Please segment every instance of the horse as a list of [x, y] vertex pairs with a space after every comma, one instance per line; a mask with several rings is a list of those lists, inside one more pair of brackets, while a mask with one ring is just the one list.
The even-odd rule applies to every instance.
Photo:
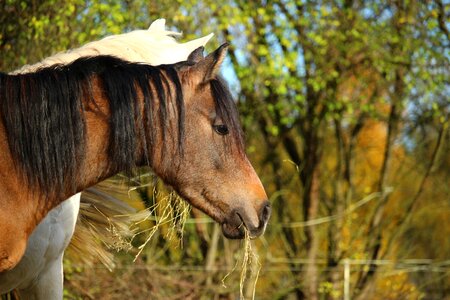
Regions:
[[[7, 292], [14, 289], [18, 289], [19, 294], [28, 299], [34, 298], [39, 299], [61, 299], [63, 288], [63, 275], [62, 260], [64, 252], [73, 234], [80, 204], [80, 194], [76, 194], [53, 209], [48, 214], [39, 224], [28, 240], [28, 245], [24, 256], [18, 265], [11, 270], [0, 274], [0, 294]], [[171, 63], [185, 60], [191, 51], [206, 44], [213, 34], [185, 43], [178, 43], [172, 36], [181, 35], [176, 32], [165, 30], [165, 19], [158, 19], [151, 24], [148, 30], [136, 30], [129, 33], [107, 37], [99, 41], [91, 42], [80, 48], [57, 54], [31, 66], [25, 66], [12, 73], [15, 74], [31, 72], [43, 67], [53, 65], [57, 63], [67, 63], [83, 56], [98, 54], [111, 54], [130, 61], [145, 62], [150, 64]], [[109, 210], [111, 207], [111, 200], [107, 203]], [[91, 199], [84, 197], [85, 201]]]
[[243, 238], [246, 232], [252, 237], [260, 236], [265, 230], [271, 211], [264, 188], [245, 154], [244, 144], [236, 107], [226, 83], [218, 74], [228, 46], [224, 44], [205, 58], [202, 47], [191, 53], [186, 62], [156, 66], [132, 63], [110, 56], [82, 57], [71, 63], [48, 67], [26, 74], [0, 74], [0, 163], [0, 195], [0, 271], [8, 270], [15, 266], [23, 254], [28, 236], [49, 211], [68, 197], [121, 171], [131, 174], [137, 166], [148, 165], [162, 179], [192, 205], [206, 213], [222, 226], [222, 233], [229, 238]]

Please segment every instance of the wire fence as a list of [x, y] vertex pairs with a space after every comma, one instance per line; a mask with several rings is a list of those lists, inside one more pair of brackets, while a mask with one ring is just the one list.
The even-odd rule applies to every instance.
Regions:
[[[413, 291], [426, 290], [426, 294], [423, 294], [421, 299], [444, 299], [441, 294], [437, 295], [433, 295], [436, 284], [440, 284], [441, 280], [450, 280], [450, 260], [416, 259], [390, 260], [373, 260], [351, 259], [343, 259], [339, 265], [335, 267], [328, 267], [326, 260], [318, 260], [314, 262], [322, 274], [329, 272], [340, 272], [339, 286], [332, 287], [339, 293], [337, 299], [351, 300], [354, 288], [355, 274], [360, 270], [362, 266], [377, 266], [377, 275], [379, 279], [386, 279], [392, 277], [392, 281], [396, 281], [399, 274], [413, 275], [420, 278]], [[116, 266], [118, 270], [144, 270], [149, 272], [156, 271], [163, 272], [180, 276], [187, 273], [200, 274], [228, 274], [236, 270], [229, 266], [186, 265], [131, 264]], [[296, 259], [292, 260], [280, 259], [267, 257], [260, 270], [260, 278], [275, 273], [285, 274], [286, 277], [304, 271], [304, 267], [312, 262], [305, 259]], [[91, 269], [106, 269], [101, 265], [95, 265]], [[377, 299], [384, 295], [379, 291], [373, 291], [380, 294]], [[384, 290], [383, 293], [389, 293], [389, 291]], [[405, 295], [409, 297], [413, 294]], [[449, 293], [446, 297], [450, 297]]]

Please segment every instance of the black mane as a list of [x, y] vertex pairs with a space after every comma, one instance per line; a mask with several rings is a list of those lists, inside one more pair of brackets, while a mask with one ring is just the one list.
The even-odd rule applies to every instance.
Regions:
[[[143, 143], [143, 149], [152, 148], [155, 142], [154, 126], [159, 126], [164, 138], [167, 126], [169, 105], [175, 106], [178, 116], [177, 120], [179, 148], [182, 154], [184, 134], [184, 104], [181, 84], [177, 71], [177, 65], [163, 65], [155, 67], [147, 65], [127, 62], [111, 56], [83, 57], [67, 65], [57, 65], [41, 69], [35, 72], [15, 75], [0, 73], [0, 111], [12, 156], [24, 175], [24, 179], [30, 186], [38, 188], [47, 195], [60, 193], [68, 189], [75, 193], [75, 185], [77, 181], [77, 172], [83, 161], [85, 154], [85, 128], [84, 111], [88, 109], [81, 99], [88, 99], [89, 107], [96, 105], [90, 80], [97, 75], [110, 106], [110, 136], [108, 152], [111, 170], [130, 172], [135, 167], [139, 143]], [[221, 80], [211, 80], [211, 86], [216, 103], [217, 112], [232, 129], [232, 133], [241, 145], [242, 139], [236, 108], [228, 90]], [[144, 116], [141, 115], [138, 103], [138, 92], [144, 97]], [[144, 153], [147, 163], [151, 163], [149, 153]], [[155, 124], [155, 119], [159, 119], [160, 124]], [[160, 107], [157, 111], [153, 107]]]

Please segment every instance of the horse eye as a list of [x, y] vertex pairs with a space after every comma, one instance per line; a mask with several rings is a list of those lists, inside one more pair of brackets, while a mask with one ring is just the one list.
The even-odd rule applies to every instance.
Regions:
[[214, 130], [219, 134], [222, 135], [227, 135], [229, 133], [229, 129], [228, 129], [227, 125], [213, 125]]

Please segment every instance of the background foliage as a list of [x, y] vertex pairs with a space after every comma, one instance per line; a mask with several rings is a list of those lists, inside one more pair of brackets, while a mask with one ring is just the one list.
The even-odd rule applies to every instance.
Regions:
[[[256, 299], [342, 299], [344, 281], [349, 283], [351, 297], [355, 299], [450, 299], [449, 257], [450, 249], [450, 158], [449, 154], [450, 70], [449, 3], [442, 0], [424, 1], [356, 1], [351, 0], [291, 1], [198, 0], [157, 1], [1, 0], [0, 5], [0, 66], [2, 71], [10, 71], [26, 63], [36, 62], [58, 51], [69, 49], [104, 36], [147, 27], [155, 18], [164, 17], [173, 29], [184, 32], [187, 39], [213, 32], [217, 35], [208, 50], [225, 41], [232, 43], [224, 73], [236, 94], [247, 139], [248, 153], [270, 196], [274, 211], [266, 236], [255, 241], [262, 267], [256, 289]], [[234, 272], [227, 281], [228, 288], [222, 287], [221, 279], [233, 268], [240, 243], [223, 239], [216, 225], [205, 222], [200, 213], [194, 211], [184, 230], [182, 247], [167, 238], [164, 225], [135, 263], [130, 254], [119, 254], [117, 270], [112, 274], [101, 268], [85, 268], [67, 263], [66, 298], [114, 299], [125, 296], [145, 299], [150, 292], [155, 299], [201, 298], [210, 299], [237, 298], [240, 272]], [[152, 190], [139, 189], [135, 196], [137, 202], [154, 202]], [[344, 279], [344, 267], [347, 263], [351, 273]]]

